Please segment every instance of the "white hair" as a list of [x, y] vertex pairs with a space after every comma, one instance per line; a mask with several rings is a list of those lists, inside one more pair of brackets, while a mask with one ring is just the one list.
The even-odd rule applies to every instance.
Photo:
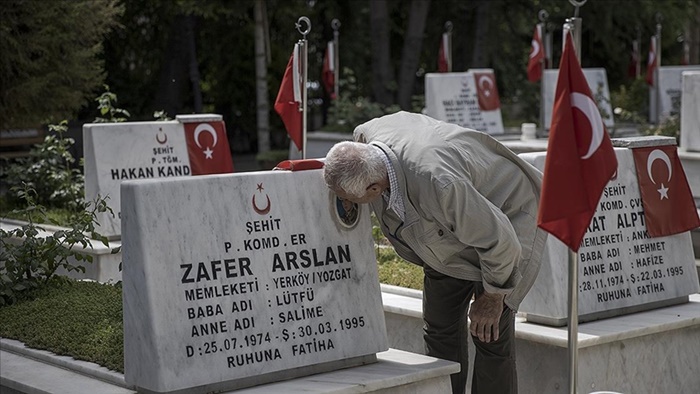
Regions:
[[381, 155], [384, 154], [379, 148], [363, 143], [345, 141], [335, 144], [327, 153], [324, 166], [324, 178], [327, 185], [331, 190], [339, 190], [358, 198], [364, 196], [368, 187], [374, 183], [381, 181], [386, 175], [386, 165]]

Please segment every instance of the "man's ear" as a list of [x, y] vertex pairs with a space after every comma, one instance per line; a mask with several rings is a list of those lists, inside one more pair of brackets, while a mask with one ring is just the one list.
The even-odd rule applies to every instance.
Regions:
[[379, 184], [375, 182], [376, 183], [373, 183], [366, 188], [367, 191], [372, 193], [375, 194], [381, 194], [382, 190], [383, 191]]

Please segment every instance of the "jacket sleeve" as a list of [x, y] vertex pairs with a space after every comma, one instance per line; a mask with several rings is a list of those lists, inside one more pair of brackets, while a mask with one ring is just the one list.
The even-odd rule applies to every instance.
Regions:
[[521, 245], [514, 229], [508, 217], [496, 206], [478, 192], [469, 180], [459, 179], [447, 183], [436, 190], [442, 217], [440, 219], [459, 241], [469, 247], [473, 247], [478, 254], [483, 286], [487, 292], [508, 294], [512, 291], [517, 273], [517, 267], [521, 254]]

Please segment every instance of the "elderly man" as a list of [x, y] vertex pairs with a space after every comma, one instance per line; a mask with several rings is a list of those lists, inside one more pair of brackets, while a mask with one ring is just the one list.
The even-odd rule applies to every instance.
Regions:
[[487, 134], [439, 121], [423, 115], [401, 112], [368, 121], [354, 129], [354, 142], [339, 142], [327, 154], [324, 169], [325, 182], [339, 197], [357, 203], [370, 203], [383, 232], [401, 257], [424, 268], [423, 314], [425, 347], [428, 355], [459, 362], [462, 370], [451, 377], [453, 393], [464, 393], [468, 374], [467, 337], [467, 311], [471, 323], [469, 327], [476, 349], [471, 393], [517, 393], [517, 380], [515, 358], [514, 314], [538, 274], [547, 234], [537, 228], [536, 220], [541, 181], [541, 173]]

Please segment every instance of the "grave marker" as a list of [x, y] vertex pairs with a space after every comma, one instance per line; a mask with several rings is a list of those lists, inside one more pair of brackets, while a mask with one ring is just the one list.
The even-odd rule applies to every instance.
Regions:
[[680, 112], [680, 149], [686, 151], [692, 151], [696, 152], [700, 151], [700, 70], [698, 71], [686, 71], [682, 73], [682, 96]]
[[109, 197], [107, 202], [114, 212], [114, 217], [107, 213], [98, 214], [99, 225], [97, 231], [111, 239], [119, 239], [121, 232], [121, 219], [119, 185], [125, 180], [200, 175], [215, 173], [234, 172], [224, 123], [221, 115], [207, 114], [197, 115], [178, 115], [177, 120], [160, 122], [136, 122], [87, 124], [83, 126], [85, 169], [85, 195], [87, 200], [92, 200], [99, 195]]
[[[646, 229], [645, 219], [632, 152], [630, 148], [616, 148], [618, 167], [617, 178], [610, 181], [604, 190], [596, 211], [578, 252], [579, 284], [578, 307], [579, 321], [583, 322], [645, 310], [688, 301], [688, 295], [698, 292], [699, 288], [690, 232], [665, 237], [651, 238]], [[520, 311], [526, 313], [529, 321], [558, 326], [566, 324], [567, 301], [568, 249], [558, 240], [551, 235], [547, 242], [547, 258], [533, 287], [521, 305]], [[647, 138], [613, 139], [614, 145], [641, 146], [676, 144], [674, 138], [653, 137]], [[541, 170], [544, 166], [545, 153], [530, 153], [521, 155]]]
[[125, 378], [128, 383], [156, 392], [193, 388], [200, 392], [244, 387], [376, 361], [375, 353], [388, 349], [368, 207], [345, 206], [326, 187], [320, 169], [298, 172], [274, 171], [186, 178], [131, 181], [122, 183], [124, 332], [125, 342]]
[[[606, 127], [611, 131], [614, 127], [613, 110], [611, 104], [609, 86], [607, 80], [606, 70], [602, 68], [584, 68], [582, 71], [596, 103], [601, 111], [601, 116]], [[544, 97], [543, 101], [544, 109], [544, 119], [545, 129], [549, 131], [551, 124], [552, 112], [554, 103], [555, 93], [559, 69], [544, 70], [542, 82], [544, 85], [543, 89]]]
[[[700, 71], [700, 65], [692, 65], [688, 66], [663, 66], [658, 68], [660, 108], [659, 111], [661, 122], [672, 115], [678, 115], [681, 109], [682, 81], [683, 72], [690, 71]], [[650, 100], [655, 91], [650, 88]]]
[[474, 69], [466, 72], [454, 73], [430, 73], [425, 76], [426, 114], [436, 119], [492, 134], [503, 134], [504, 130], [495, 76], [493, 69]]

